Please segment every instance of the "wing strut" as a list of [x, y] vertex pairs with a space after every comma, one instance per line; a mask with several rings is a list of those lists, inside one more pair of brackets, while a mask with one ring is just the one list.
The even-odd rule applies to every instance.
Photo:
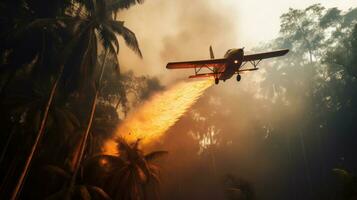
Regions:
[[195, 72], [195, 76], [196, 75], [204, 68], [206, 68], [215, 73], [216, 72], [214, 67], [209, 67], [209, 65], [202, 65], [204, 66], [196, 67], [194, 68]]
[[254, 60], [248, 61], [255, 67], [253, 68], [257, 68], [258, 64], [263, 60], [261, 59], [259, 60]]

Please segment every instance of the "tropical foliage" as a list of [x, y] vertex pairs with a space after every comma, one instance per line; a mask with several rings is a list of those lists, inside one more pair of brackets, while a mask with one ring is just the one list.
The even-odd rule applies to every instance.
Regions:
[[[123, 22], [117, 19], [118, 12], [144, 2], [140, 0], [80, 0], [51, 2], [40, 0], [30, 1], [2, 1], [0, 5], [1, 16], [0, 75], [1, 126], [3, 130], [1, 136], [1, 198], [10, 198], [14, 199], [23, 197], [39, 199], [51, 195], [59, 182], [49, 183], [43, 191], [40, 184], [45, 184], [46, 180], [39, 180], [37, 176], [43, 172], [43, 165], [66, 166], [66, 170], [56, 167], [49, 168], [62, 175], [62, 181], [66, 186], [50, 197], [67, 198], [82, 195], [83, 200], [92, 191], [105, 195], [104, 190], [94, 185], [87, 186], [83, 184], [81, 172], [84, 162], [91, 156], [100, 152], [103, 141], [110, 137], [115, 127], [125, 115], [119, 117], [120, 113], [126, 113], [131, 108], [126, 97], [132, 89], [137, 102], [147, 98], [151, 92], [162, 88], [157, 79], [146, 77], [137, 77], [131, 72], [120, 74], [118, 55], [120, 46], [118, 38], [122, 37], [126, 45], [140, 57], [142, 56], [136, 36]], [[29, 187], [34, 183], [41, 183], [36, 187]], [[154, 87], [147, 87], [154, 84]]]

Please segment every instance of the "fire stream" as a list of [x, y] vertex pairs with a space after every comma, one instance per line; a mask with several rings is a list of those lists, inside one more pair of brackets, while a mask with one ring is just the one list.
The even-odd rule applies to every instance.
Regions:
[[116, 135], [105, 143], [104, 148], [104, 153], [113, 155], [118, 153], [116, 148], [116, 144], [115, 140], [117, 136], [122, 136], [130, 142], [134, 141], [138, 138], [142, 139], [142, 143], [146, 144], [156, 140], [166, 132], [198, 99], [203, 93], [207, 89], [213, 84], [211, 78], [206, 80], [202, 80], [189, 82], [181, 82], [175, 85], [163, 92], [155, 95], [127, 117], [117, 128]]

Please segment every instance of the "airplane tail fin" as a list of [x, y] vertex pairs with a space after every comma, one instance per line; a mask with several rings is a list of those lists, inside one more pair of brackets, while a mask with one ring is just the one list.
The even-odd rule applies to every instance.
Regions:
[[211, 45], [209, 49], [210, 53], [210, 58], [213, 59], [214, 59], [214, 55], [213, 50]]

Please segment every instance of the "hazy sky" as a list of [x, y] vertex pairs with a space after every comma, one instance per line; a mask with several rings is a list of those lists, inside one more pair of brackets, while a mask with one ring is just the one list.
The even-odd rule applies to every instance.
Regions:
[[280, 21], [279, 17], [290, 8], [295, 8], [302, 9], [308, 6], [316, 3], [320, 3], [327, 8], [333, 7], [337, 7], [343, 10], [347, 10], [352, 7], [357, 7], [357, 0], [318, 0], [320, 1], [312, 0], [270, 0], [266, 1], [258, 0], [224, 0], [221, 2], [226, 2], [231, 4], [236, 7], [238, 14], [239, 18], [238, 23], [240, 24], [239, 28], [240, 40], [243, 44], [249, 47], [263, 41], [263, 42], [275, 38], [278, 34], [280, 26], [279, 27]]
[[137, 74], [145, 74], [153, 76], [159, 76], [164, 83], [175, 82], [175, 78], [184, 77], [193, 72], [185, 73], [188, 71], [169, 71], [165, 69], [166, 63], [170, 61], [175, 61], [203, 59], [209, 58], [208, 46], [212, 44], [216, 57], [222, 57], [227, 49], [233, 48], [244, 47], [248, 50], [256, 46], [261, 42], [266, 42], [277, 37], [280, 27], [280, 17], [283, 13], [287, 12], [290, 7], [302, 9], [315, 3], [320, 3], [327, 8], [338, 7], [343, 10], [348, 10], [349, 8], [357, 6], [357, 0], [322, 0], [318, 1], [308, 0], [296, 0], [292, 1], [284, 0], [271, 0], [267, 1], [263, 0], [146, 0], [144, 4], [133, 7], [127, 11], [120, 12], [120, 20], [125, 20], [125, 25], [135, 32], [139, 41], [144, 57], [143, 61], [139, 59], [123, 45], [119, 55], [122, 68], [134, 70]]

